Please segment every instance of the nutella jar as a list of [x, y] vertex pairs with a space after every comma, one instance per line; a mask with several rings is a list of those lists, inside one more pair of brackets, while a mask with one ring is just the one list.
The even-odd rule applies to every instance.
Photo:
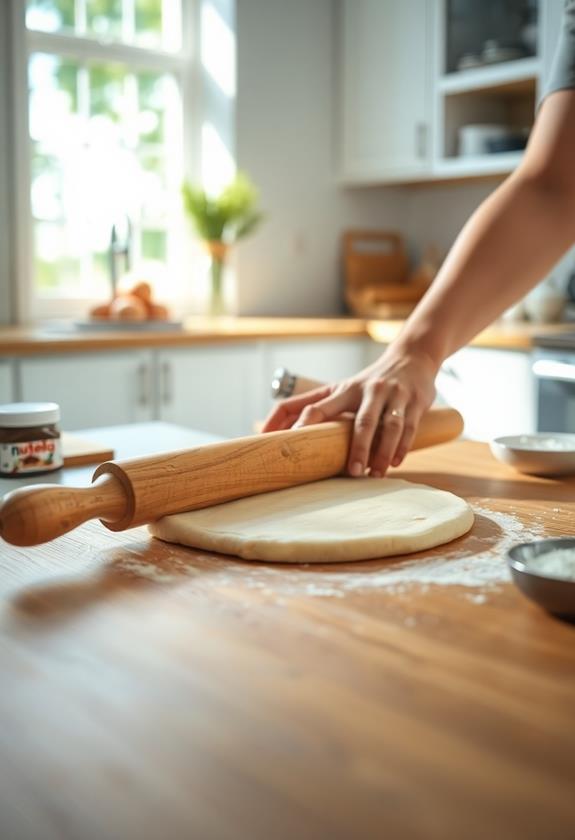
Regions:
[[49, 472], [61, 468], [63, 463], [59, 424], [60, 418], [60, 409], [57, 403], [16, 403], [0, 405], [0, 475], [28, 475]]

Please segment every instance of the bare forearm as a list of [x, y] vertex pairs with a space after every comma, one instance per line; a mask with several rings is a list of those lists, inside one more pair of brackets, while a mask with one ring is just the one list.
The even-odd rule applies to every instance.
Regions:
[[559, 91], [548, 98], [542, 106], [523, 162], [519, 169], [485, 201], [467, 223], [430, 290], [409, 320], [397, 344], [397, 349], [404, 352], [412, 349], [428, 357], [435, 367], [470, 339], [547, 274], [550, 269], [575, 239], [575, 168], [572, 163], [575, 144], [575, 91]]
[[399, 336], [376, 362], [350, 378], [289, 399], [278, 406], [266, 422], [265, 431], [323, 422], [350, 411], [355, 414], [354, 433], [348, 459], [349, 474], [361, 476], [368, 465], [373, 476], [384, 475], [389, 465], [398, 466], [409, 450], [421, 417], [434, 398], [434, 379], [443, 360], [466, 342], [545, 275], [575, 237], [575, 167], [572, 160], [575, 147], [575, 90], [559, 90], [549, 96], [541, 107], [521, 168], [484, 203], [466, 226], [428, 293], [422, 300]]
[[539, 179], [518, 173], [510, 178], [482, 205], [465, 226], [432, 287], [406, 325], [400, 343], [419, 347], [439, 366], [444, 359], [466, 343], [505, 309], [535, 285], [550, 269], [575, 238], [575, 205], [571, 199], [552, 189]]

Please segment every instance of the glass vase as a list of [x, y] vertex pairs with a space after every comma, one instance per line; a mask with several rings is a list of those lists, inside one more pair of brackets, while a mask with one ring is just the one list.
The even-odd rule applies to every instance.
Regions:
[[212, 317], [220, 317], [226, 314], [224, 282], [228, 249], [227, 244], [217, 241], [205, 243], [207, 251], [210, 257], [209, 277], [210, 281], [210, 295], [208, 307], [208, 314]]

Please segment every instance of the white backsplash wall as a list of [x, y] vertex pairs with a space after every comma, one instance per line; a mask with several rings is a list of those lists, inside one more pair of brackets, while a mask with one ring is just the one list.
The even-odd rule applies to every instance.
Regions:
[[385, 227], [404, 230], [405, 190], [384, 188], [343, 190], [336, 184], [336, 104], [335, 20], [333, 0], [238, 0], [236, 11], [238, 54], [237, 124], [236, 145], [238, 165], [247, 171], [259, 187], [267, 219], [255, 235], [238, 247], [235, 260], [238, 279], [238, 310], [240, 314], [300, 315], [327, 315], [342, 312], [339, 243], [341, 231], [348, 227]]
[[478, 184], [466, 184], [430, 185], [406, 189], [405, 225], [408, 235], [411, 257], [416, 259], [427, 244], [434, 243], [445, 255], [470, 216], [480, 204], [496, 187], [496, 183], [491, 181]]
[[[470, 185], [431, 185], [408, 189], [405, 210], [405, 229], [408, 233], [411, 259], [416, 259], [428, 243], [435, 243], [443, 253], [447, 252], [467, 220], [484, 199], [497, 187], [497, 183], [491, 181]], [[559, 261], [548, 276], [552, 276], [557, 280], [560, 287], [564, 287], [568, 277], [575, 269], [575, 247]]]

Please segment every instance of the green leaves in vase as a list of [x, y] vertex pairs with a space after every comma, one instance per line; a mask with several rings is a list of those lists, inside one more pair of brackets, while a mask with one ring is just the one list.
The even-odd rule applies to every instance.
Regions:
[[185, 182], [182, 188], [184, 206], [198, 234], [203, 240], [224, 242], [230, 245], [252, 233], [264, 218], [257, 205], [259, 197], [256, 188], [245, 173], [238, 172], [234, 180], [227, 185], [218, 196], [208, 195], [204, 189]]

